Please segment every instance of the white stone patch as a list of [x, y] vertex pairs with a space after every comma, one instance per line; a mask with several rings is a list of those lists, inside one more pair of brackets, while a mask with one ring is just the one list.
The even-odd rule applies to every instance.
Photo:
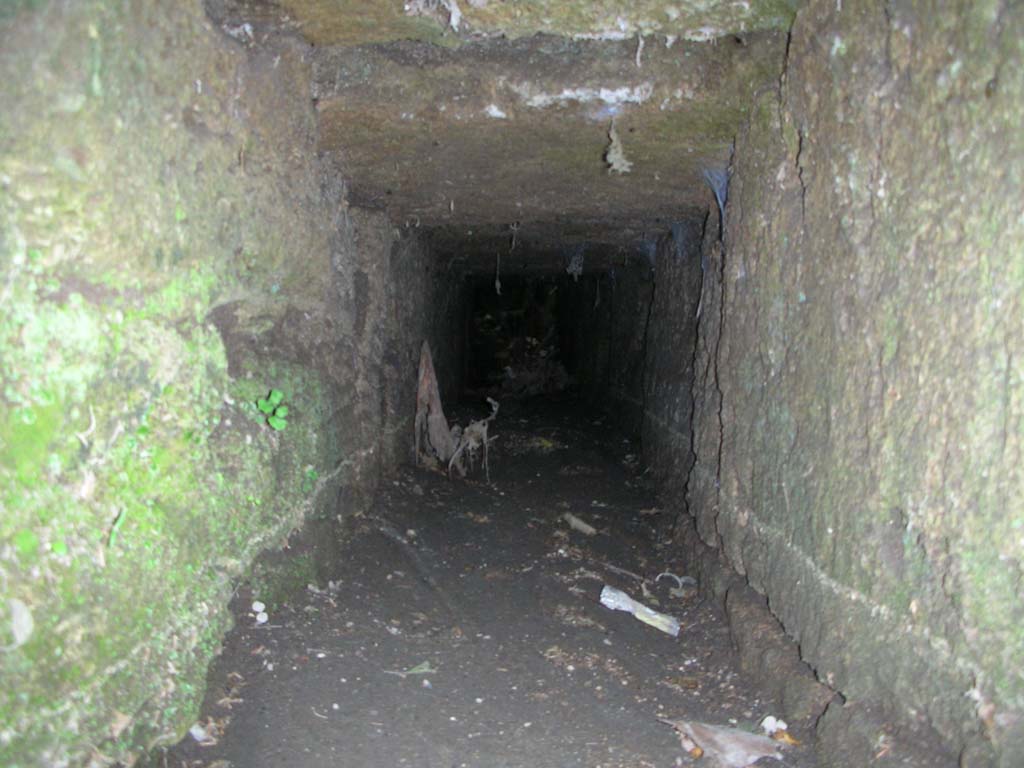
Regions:
[[25, 644], [34, 632], [34, 620], [30, 609], [24, 602], [16, 598], [8, 598], [8, 607], [10, 626], [10, 632], [15, 642], [2, 650], [12, 650]]
[[685, 34], [685, 38], [691, 41], [700, 42], [706, 42], [713, 41], [724, 35], [724, 31], [718, 28], [709, 26], [704, 26], [694, 30], [690, 30]]
[[535, 92], [529, 83], [521, 83], [512, 86], [513, 91], [522, 98], [526, 105], [533, 108], [544, 108], [556, 105], [563, 106], [571, 102], [582, 103], [600, 102], [609, 105], [616, 106], [624, 104], [640, 104], [648, 100], [653, 93], [653, 83], [645, 82], [634, 86], [621, 86], [617, 88], [600, 87], [563, 88], [559, 93]]
[[456, 0], [441, 0], [442, 5], [449, 11], [449, 24], [454, 31], [458, 31], [461, 22], [462, 14], [457, 4]]
[[494, 119], [507, 119], [507, 114], [502, 109], [495, 104], [491, 103], [486, 107], [485, 112], [488, 116]]
[[626, 158], [621, 141], [617, 132], [613, 121], [610, 126], [608, 132], [609, 144], [606, 150], [604, 158], [608, 167], [608, 173], [614, 172], [620, 174], [629, 173], [632, 169], [632, 162]]

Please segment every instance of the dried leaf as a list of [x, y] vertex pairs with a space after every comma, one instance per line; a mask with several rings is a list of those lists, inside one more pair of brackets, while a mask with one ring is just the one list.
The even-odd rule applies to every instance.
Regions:
[[586, 535], [591, 536], [595, 535], [597, 531], [594, 527], [590, 525], [571, 513], [567, 512], [562, 515], [562, 519], [573, 529], [578, 531]]
[[115, 710], [112, 721], [109, 727], [111, 738], [117, 740], [120, 736], [132, 721], [132, 717], [122, 712]]
[[786, 730], [779, 730], [773, 733], [771, 738], [782, 743], [793, 746], [799, 745], [800, 741], [791, 736]]
[[[780, 747], [779, 743], [767, 737], [736, 729], [683, 720], [668, 720], [659, 718], [663, 722], [673, 727], [680, 735], [681, 741], [684, 736], [697, 747], [703, 749], [704, 753], [718, 760], [724, 768], [746, 768], [762, 758], [769, 757], [782, 761], [782, 756], [778, 751]], [[687, 742], [682, 742], [685, 749]]]

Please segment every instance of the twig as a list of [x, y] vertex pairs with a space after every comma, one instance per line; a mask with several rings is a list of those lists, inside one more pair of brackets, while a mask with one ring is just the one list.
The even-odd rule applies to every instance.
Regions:
[[611, 571], [620, 575], [626, 576], [642, 582], [648, 581], [649, 580], [640, 575], [619, 567], [600, 560], [594, 560], [595, 563], [602, 566]]
[[108, 548], [113, 548], [116, 542], [119, 530], [123, 524], [126, 517], [126, 511], [123, 507], [119, 512], [113, 523], [109, 532], [107, 544]]
[[94, 432], [96, 425], [95, 417], [92, 405], [90, 404], [89, 408], [90, 420], [89, 426], [85, 432], [81, 433], [76, 433], [76, 436], [85, 448], [89, 447], [88, 441], [85, 439]]

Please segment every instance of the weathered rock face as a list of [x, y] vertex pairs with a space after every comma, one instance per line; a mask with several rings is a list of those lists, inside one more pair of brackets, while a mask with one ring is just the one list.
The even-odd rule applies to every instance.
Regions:
[[617, 40], [642, 35], [660, 35], [698, 41], [710, 41], [729, 35], [789, 27], [797, 2], [793, 0], [752, 0], [746, 3], [723, 0], [641, 0], [637, 2], [568, 2], [556, 0], [521, 0], [513, 4], [494, 0], [249, 0], [205, 0], [213, 16], [237, 27], [247, 22], [258, 29], [294, 31], [316, 46], [375, 43], [414, 39], [455, 46], [468, 37], [488, 36], [514, 38], [543, 33], [573, 38]]
[[[445, 399], [459, 392], [466, 276], [504, 271], [560, 274], [560, 321], [585, 396], [609, 405], [642, 440], [668, 506], [690, 515], [679, 531], [711, 593], [739, 595], [737, 572], [761, 593], [820, 679], [840, 693], [819, 724], [824, 764], [866, 765], [881, 752], [929, 765], [1024, 762], [1023, 456], [1024, 430], [1024, 135], [1021, 7], [993, 2], [948, 5], [809, 2], [786, 37], [791, 3], [393, 2], [210, 0], [181, 3], [22, 1], [0, 7], [0, 120], [0, 763], [7, 765], [102, 763], [182, 733], [200, 697], [203, 673], [226, 625], [226, 600], [259, 551], [279, 544], [306, 519], [344, 514], [364, 504], [382, 469], [407, 455], [419, 342], [430, 339]], [[733, 157], [724, 244], [702, 169], [723, 167]], [[284, 394], [288, 426], [275, 431], [255, 404], [275, 388]], [[811, 719], [825, 699], [804, 673], [799, 711]], [[580, 256], [579, 282], [564, 272]]]
[[[310, 103], [308, 46], [291, 40], [249, 52], [210, 26], [199, 3], [51, 2], [31, 11], [5, 13], [0, 54], [0, 382], [0, 764], [11, 766], [83, 764], [131, 757], [142, 746], [180, 737], [201, 699], [205, 668], [228, 623], [226, 605], [235, 583], [262, 549], [278, 546], [312, 514], [346, 514], [365, 501], [380, 471], [382, 455], [393, 461], [412, 419], [399, 402], [412, 387], [419, 344], [433, 320], [415, 304], [432, 264], [414, 240], [399, 241], [383, 215], [347, 211], [344, 184], [317, 162], [315, 116]], [[276, 432], [255, 405], [274, 388], [283, 392], [287, 426]], [[419, 322], [399, 325], [402, 307], [418, 314]]]
[[[699, 366], [712, 374], [697, 391], [697, 462], [687, 500], [703, 540], [722, 548], [731, 564], [762, 592], [819, 677], [846, 696], [847, 707], [834, 706], [823, 725], [828, 755], [830, 727], [870, 709], [921, 744], [931, 740], [964, 755], [964, 764], [1019, 765], [1024, 758], [1024, 603], [1021, 598], [1024, 512], [1023, 487], [1024, 220], [1020, 202], [1024, 181], [1022, 10], [995, 3], [956, 4], [939, 11], [923, 3], [890, 6], [815, 2], [799, 13], [791, 35], [783, 92], [762, 96], [750, 126], [737, 141], [724, 256], [712, 255], [710, 271], [720, 279], [702, 317]], [[831, 754], [829, 764], [866, 764], [867, 755]], [[880, 745], [895, 735], [875, 728]]]
[[[777, 33], [728, 39], [716, 45], [654, 41], [641, 50], [632, 42], [582, 41], [540, 36], [521, 41], [492, 40], [468, 42], [455, 51], [416, 41], [366, 47], [317, 49], [313, 93], [318, 105], [321, 150], [336, 159], [350, 183], [352, 203], [385, 210], [398, 223], [435, 228], [463, 253], [474, 251], [490, 259], [496, 248], [507, 249], [511, 226], [517, 225], [520, 251], [533, 251], [577, 242], [636, 246], [683, 217], [698, 218], [704, 202], [701, 169], [726, 167], [733, 136], [757, 90], [772, 83], [780, 69], [785, 38]], [[620, 155], [616, 163], [611, 137]]]

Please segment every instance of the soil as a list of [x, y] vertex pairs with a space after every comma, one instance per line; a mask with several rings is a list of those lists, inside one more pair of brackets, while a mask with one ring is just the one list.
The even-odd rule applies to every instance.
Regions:
[[[661, 571], [687, 575], [668, 542], [672, 522], [646, 487], [637, 445], [569, 403], [548, 403], [518, 412], [506, 405], [493, 426], [490, 486], [479, 472], [459, 482], [422, 468], [404, 467], [383, 483], [372, 511], [348, 522], [347, 557], [328, 584], [313, 585], [287, 605], [272, 607], [268, 622], [257, 626], [251, 607], [253, 597], [241, 589], [234, 603], [237, 624], [212, 668], [200, 721], [211, 743], [202, 746], [193, 736], [151, 758], [151, 765], [178, 768], [258, 768], [274, 766], [630, 766], [714, 765], [710, 759], [693, 760], [658, 717], [692, 719], [754, 731], [772, 708], [740, 671], [723, 618], [690, 587], [682, 596], [670, 594], [671, 579], [653, 580]], [[681, 620], [682, 629], [677, 639], [598, 603], [605, 583]], [[785, 764], [807, 768], [815, 764], [810, 747], [785, 749]], [[593, 537], [571, 530], [561, 517], [569, 511], [598, 529]], [[626, 572], [649, 578], [646, 597], [639, 580]]]

